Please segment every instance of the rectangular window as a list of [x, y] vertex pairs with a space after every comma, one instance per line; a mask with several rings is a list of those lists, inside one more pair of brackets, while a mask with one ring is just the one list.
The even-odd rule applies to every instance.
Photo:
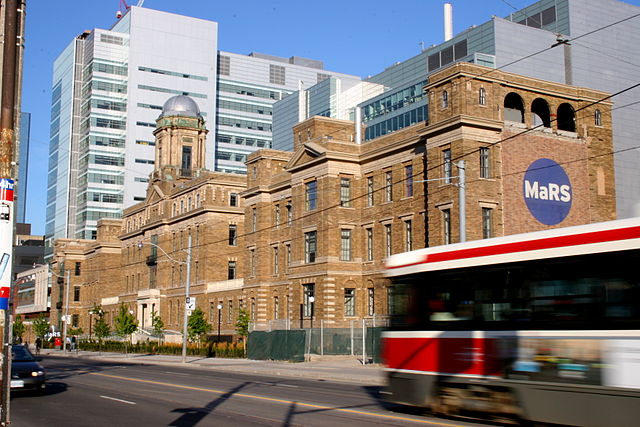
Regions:
[[395, 313], [395, 307], [394, 302], [395, 298], [394, 293], [394, 288], [392, 287], [388, 287], [387, 290], [387, 307], [388, 315], [394, 315]]
[[385, 256], [388, 257], [391, 255], [392, 251], [392, 233], [391, 224], [386, 224], [384, 225], [385, 233]]
[[490, 178], [490, 149], [487, 147], [481, 147], [479, 151], [480, 167], [480, 178]]
[[393, 199], [393, 188], [392, 173], [393, 172], [389, 171], [385, 173], [385, 201], [390, 203]]
[[81, 262], [75, 262], [75, 276], [77, 276], [81, 275]]
[[279, 205], [275, 205], [274, 220], [276, 228], [277, 227], [279, 227], [280, 223], [280, 205], [278, 204]]
[[287, 225], [290, 226], [291, 226], [293, 218], [293, 214], [291, 202], [289, 201], [286, 206], [287, 214]]
[[484, 239], [493, 237], [492, 227], [493, 217], [492, 219], [493, 213], [493, 208], [488, 208], [482, 207], [482, 234]]
[[442, 211], [443, 225], [443, 243], [446, 244], [450, 244], [451, 242], [451, 210], [449, 209], [443, 209]]
[[79, 302], [80, 300], [80, 291], [81, 287], [79, 286], [74, 286], [73, 301], [75, 302]]
[[452, 171], [452, 158], [451, 156], [452, 154], [450, 149], [446, 149], [442, 151], [443, 157], [443, 163], [445, 183], [451, 183]]
[[316, 209], [317, 197], [317, 181], [311, 181], [305, 184], [305, 202], [306, 210], [308, 211]]
[[256, 272], [256, 256], [255, 249], [251, 249], [250, 252], [250, 270], [251, 276], [255, 276]]
[[238, 243], [238, 226], [234, 224], [230, 224], [229, 227], [229, 246], [236, 246]]
[[228, 280], [232, 280], [236, 279], [236, 271], [237, 273], [236, 261], [229, 261], [228, 264]]
[[351, 261], [351, 230], [347, 229], [341, 229], [341, 246], [340, 261]]
[[77, 314], [73, 314], [72, 317], [72, 326], [73, 328], [77, 328], [79, 325], [79, 315]]
[[280, 313], [279, 304], [279, 300], [278, 296], [275, 296], [274, 298], [273, 313], [273, 317], [275, 320], [279, 319], [279, 311]]
[[351, 288], [344, 288], [344, 316], [355, 316], [355, 289]]
[[311, 317], [314, 311], [315, 289], [315, 284], [304, 284], [303, 287], [303, 317]]
[[317, 231], [312, 231], [304, 234], [305, 238], [305, 263], [312, 263], [316, 261], [317, 241]]
[[252, 208], [252, 231], [255, 232], [257, 231], [257, 210], [254, 206], [254, 208]]
[[375, 313], [375, 299], [374, 288], [368, 288], [368, 315], [372, 317]]
[[273, 274], [276, 274], [276, 276], [279, 272], [279, 248], [277, 247], [273, 247]]
[[284, 85], [286, 80], [285, 70], [286, 70], [284, 66], [275, 65], [271, 64], [269, 70], [269, 83]]
[[373, 259], [373, 229], [371, 228], [367, 228], [366, 230], [367, 246], [366, 248], [367, 252], [367, 261], [372, 261]]
[[340, 205], [344, 207], [351, 207], [351, 180], [348, 178], [340, 178]]
[[372, 176], [368, 177], [367, 178], [367, 206], [373, 206], [374, 204], [374, 180]]
[[229, 200], [230, 206], [238, 206], [238, 194], [236, 193], [230, 193]]
[[413, 166], [411, 165], [406, 165], [405, 168], [405, 197], [412, 197], [413, 195]]
[[286, 244], [285, 246], [286, 250], [286, 262], [287, 270], [288, 270], [291, 264], [291, 246], [290, 244]]
[[408, 220], [404, 222], [405, 228], [405, 251], [411, 251], [413, 246], [412, 235], [413, 230], [412, 229], [412, 220]]
[[221, 75], [226, 75], [226, 76], [230, 75], [230, 58], [229, 56], [219, 55], [218, 58], [218, 74]]

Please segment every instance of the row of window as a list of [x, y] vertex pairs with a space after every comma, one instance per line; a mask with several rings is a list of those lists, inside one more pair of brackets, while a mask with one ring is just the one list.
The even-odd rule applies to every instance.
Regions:
[[363, 122], [369, 121], [376, 117], [383, 115], [424, 99], [424, 93], [423, 88], [427, 83], [426, 81], [422, 81], [411, 86], [368, 104], [364, 105], [362, 108], [362, 118]]
[[232, 126], [233, 127], [272, 132], [272, 124], [270, 123], [260, 122], [256, 121], [239, 119], [226, 117], [219, 117], [218, 121], [220, 125]]
[[223, 134], [217, 134], [217, 141], [222, 143], [226, 143], [249, 146], [265, 147], [269, 148], [271, 144], [271, 141], [265, 139], [245, 137]]
[[204, 81], [208, 81], [208, 78], [206, 76], [202, 76], [184, 73], [170, 71], [152, 68], [142, 66], [138, 66], [138, 70], [151, 73], [179, 77]]
[[253, 96], [266, 99], [280, 100], [283, 97], [281, 92], [265, 89], [261, 89], [235, 84], [230, 83], [226, 83], [220, 82], [217, 88], [222, 92], [232, 93], [237, 94], [249, 96]]
[[422, 106], [415, 109], [367, 127], [365, 131], [365, 140], [370, 140], [404, 128], [427, 120], [428, 118], [428, 111], [427, 106]]
[[164, 93], [168, 93], [178, 95], [183, 95], [196, 98], [201, 98], [206, 99], [209, 97], [205, 94], [202, 94], [194, 92], [188, 92], [165, 88], [156, 87], [145, 85], [138, 85], [138, 89], [148, 90], [150, 91]]
[[219, 100], [218, 104], [219, 108], [231, 110], [235, 111], [239, 111], [271, 116], [273, 113], [272, 107], [268, 106], [258, 105], [232, 101], [226, 100]]
[[[489, 147], [481, 147], [478, 149], [479, 159], [479, 178], [490, 179], [492, 174], [491, 161], [491, 151]], [[452, 157], [452, 150], [448, 148], [443, 150], [442, 151], [443, 181], [446, 184], [450, 184], [455, 177], [452, 174], [452, 168], [453, 164]]]

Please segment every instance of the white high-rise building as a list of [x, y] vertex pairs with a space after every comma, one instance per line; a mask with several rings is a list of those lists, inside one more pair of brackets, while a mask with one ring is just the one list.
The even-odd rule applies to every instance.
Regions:
[[193, 18], [134, 6], [110, 30], [96, 29], [85, 32], [74, 39], [55, 60], [53, 73], [46, 227], [47, 246], [56, 238], [95, 238], [97, 219], [121, 216], [122, 209], [144, 200], [149, 175], [153, 169], [155, 121], [167, 99], [177, 94], [188, 95], [197, 102], [210, 131], [207, 140], [207, 169], [245, 174], [244, 160], [251, 151], [271, 146], [272, 103], [301, 88], [305, 88], [331, 76], [359, 80], [354, 76], [324, 71], [322, 62], [297, 57], [283, 58], [260, 54], [243, 55], [218, 51], [217, 22]]

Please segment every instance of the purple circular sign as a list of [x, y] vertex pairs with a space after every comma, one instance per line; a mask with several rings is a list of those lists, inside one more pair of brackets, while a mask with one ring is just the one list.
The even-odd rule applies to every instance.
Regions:
[[547, 225], [555, 225], [563, 221], [570, 211], [572, 202], [572, 188], [569, 178], [564, 170], [559, 164], [552, 160], [547, 158], [542, 158], [533, 162], [528, 168], [525, 174], [523, 182], [523, 194], [527, 207], [534, 217], [540, 222]]

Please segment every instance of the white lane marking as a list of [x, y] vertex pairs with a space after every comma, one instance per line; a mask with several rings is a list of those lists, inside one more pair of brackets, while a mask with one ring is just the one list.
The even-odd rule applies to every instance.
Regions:
[[107, 399], [124, 403], [132, 405], [134, 405], [137, 403], [129, 401], [116, 398], [102, 395], [99, 397]]
[[165, 373], [177, 375], [181, 375], [185, 376], [186, 375], [191, 375], [188, 373], [175, 372], [169, 371], [164, 371]]
[[267, 382], [257, 382], [255, 381], [252, 383], [256, 384], [273, 386], [286, 387], [295, 388], [299, 388], [298, 386], [286, 384], [282, 384]]

